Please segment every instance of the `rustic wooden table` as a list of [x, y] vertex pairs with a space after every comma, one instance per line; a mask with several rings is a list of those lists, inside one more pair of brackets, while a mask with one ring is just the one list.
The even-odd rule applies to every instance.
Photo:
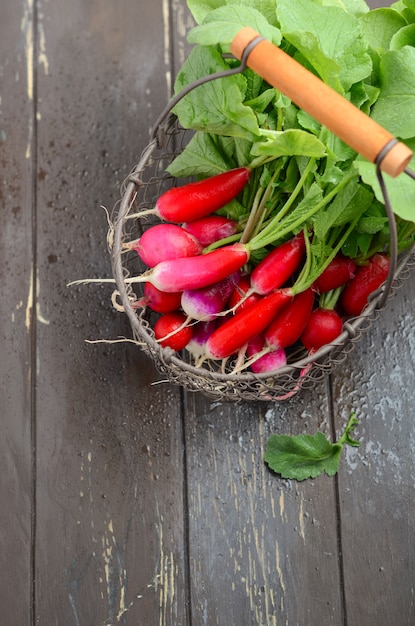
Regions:
[[[168, 384], [151, 385], [159, 378], [148, 358], [132, 344], [88, 344], [84, 340], [129, 335], [127, 319], [110, 307], [108, 285], [67, 289], [72, 278], [111, 275], [110, 261], [106, 249], [106, 219], [101, 204], [111, 209], [118, 200], [120, 185], [148, 141], [150, 127], [169, 97], [172, 79], [186, 56], [185, 34], [192, 25], [183, 0], [21, 1], [5, 0], [0, 23], [0, 131], [2, 171], [1, 190], [1, 321], [0, 400], [2, 427], [0, 443], [2, 624], [6, 626], [193, 625], [382, 626], [415, 624], [415, 465], [414, 382], [415, 336], [413, 328], [414, 284], [409, 279], [349, 360], [321, 386], [286, 403], [244, 403], [237, 405], [211, 401]], [[324, 431], [332, 438], [342, 430], [352, 408], [358, 412], [360, 448], [347, 449], [337, 476], [299, 483], [278, 479], [263, 464], [264, 445], [269, 434]]]

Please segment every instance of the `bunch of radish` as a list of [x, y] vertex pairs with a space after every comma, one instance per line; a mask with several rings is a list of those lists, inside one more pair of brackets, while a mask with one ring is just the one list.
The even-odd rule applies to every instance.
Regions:
[[241, 226], [235, 221], [216, 212], [240, 194], [252, 174], [248, 167], [241, 167], [203, 180], [171, 189], [160, 196], [154, 209], [145, 213], [155, 213], [161, 222], [148, 228], [139, 239], [124, 244], [125, 248], [136, 253], [148, 269], [129, 281], [143, 284], [143, 294], [132, 306], [148, 308], [155, 313], [154, 336], [161, 346], [177, 351], [188, 349], [197, 364], [210, 360], [221, 363], [233, 359], [233, 373], [249, 369], [255, 373], [274, 372], [285, 364], [290, 349], [300, 346], [311, 355], [324, 345], [332, 343], [342, 332], [344, 320], [361, 314], [369, 300], [369, 296], [383, 284], [388, 275], [390, 264], [387, 254], [378, 252], [361, 265], [337, 251], [312, 283], [304, 279], [304, 269], [307, 262], [307, 245], [312, 235], [305, 228], [277, 245], [266, 247], [266, 253], [260, 261], [253, 261], [253, 254], [264, 241], [262, 236], [241, 242]]

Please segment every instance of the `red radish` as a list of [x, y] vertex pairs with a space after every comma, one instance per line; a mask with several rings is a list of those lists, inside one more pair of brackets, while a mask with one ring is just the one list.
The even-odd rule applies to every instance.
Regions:
[[147, 229], [140, 238], [125, 245], [125, 246], [137, 252], [143, 262], [150, 267], [153, 267], [162, 261], [178, 258], [198, 255], [202, 252], [203, 248], [199, 241], [191, 234], [176, 224], [169, 224], [157, 224]]
[[[259, 294], [252, 292], [250, 282], [250, 276], [246, 274], [241, 276], [240, 280], [236, 286], [229, 299], [228, 304], [228, 309], [235, 309], [239, 312], [254, 302], [258, 301], [261, 297]], [[250, 295], [245, 295], [249, 293], [250, 291]]]
[[265, 338], [268, 346], [272, 349], [279, 349], [286, 348], [294, 344], [300, 337], [303, 332], [311, 314], [314, 301], [314, 292], [310, 289], [308, 289], [296, 295], [290, 303], [280, 311], [265, 331]]
[[[287, 364], [287, 362], [285, 350], [281, 349], [277, 349], [266, 353], [250, 363], [250, 369], [255, 373], [270, 373]], [[253, 338], [248, 344], [246, 354], [249, 359], [262, 352], [265, 346], [265, 337], [261, 334]]]
[[316, 280], [313, 285], [313, 289], [319, 293], [327, 293], [327, 292], [342, 286], [347, 283], [350, 279], [354, 277], [354, 273], [356, 269], [356, 263], [350, 258], [346, 257], [339, 253]]
[[280, 310], [288, 304], [292, 299], [292, 293], [290, 289], [280, 289], [265, 296], [242, 311], [238, 312], [232, 317], [227, 320], [214, 331], [208, 340], [206, 346], [207, 356], [216, 359], [224, 359], [234, 354], [257, 335], [264, 331]]
[[249, 259], [249, 249], [244, 245], [239, 243], [220, 248], [205, 254], [192, 257], [174, 259], [161, 262], [153, 268], [136, 277], [127, 278], [126, 282], [132, 283], [139, 282], [150, 282], [162, 291], [171, 292], [183, 291], [187, 289], [196, 289], [210, 285], [220, 281], [240, 269]]
[[204, 357], [206, 352], [206, 344], [208, 339], [217, 326], [217, 319], [206, 322], [199, 322], [193, 325], [193, 331], [191, 340], [186, 346], [186, 350], [192, 354], [195, 359], [199, 359]]
[[203, 288], [183, 291], [181, 299], [181, 306], [184, 312], [190, 317], [197, 320], [211, 321], [224, 311], [226, 304], [240, 277], [240, 272], [238, 271], [218, 282]]
[[179, 309], [181, 304], [181, 298], [182, 292], [167, 292], [161, 291], [151, 283], [147, 282], [144, 287], [144, 296], [137, 302], [141, 306], [146, 306], [158, 313], [165, 313], [175, 311]]
[[298, 235], [277, 247], [271, 252], [256, 266], [251, 275], [251, 287], [257, 293], [264, 295], [284, 285], [297, 269], [304, 257], [305, 251], [305, 241], [303, 233]]
[[182, 224], [182, 226], [186, 231], [190, 233], [205, 247], [215, 242], [233, 235], [238, 231], [238, 226], [237, 222], [223, 216], [217, 215], [210, 215]]
[[154, 333], [156, 338], [163, 347], [169, 347], [174, 350], [177, 351], [184, 349], [191, 339], [193, 331], [192, 327], [188, 323], [188, 319], [181, 311], [163, 314], [156, 322], [154, 326]]
[[346, 313], [351, 316], [359, 316], [368, 302], [370, 294], [380, 287], [386, 279], [388, 275], [390, 266], [390, 258], [386, 255], [381, 253], [377, 253], [369, 259], [369, 263], [358, 267], [354, 277], [346, 285], [341, 295], [340, 301], [343, 308]]
[[307, 350], [311, 353], [315, 352], [324, 345], [332, 343], [342, 332], [342, 320], [335, 310], [318, 308], [313, 311], [301, 336], [301, 341]]
[[205, 179], [178, 187], [171, 188], [159, 197], [153, 210], [145, 211], [139, 215], [154, 213], [164, 220], [177, 223], [191, 221], [210, 214], [223, 207], [237, 196], [242, 190], [250, 178], [250, 169], [246, 167], [240, 167]]

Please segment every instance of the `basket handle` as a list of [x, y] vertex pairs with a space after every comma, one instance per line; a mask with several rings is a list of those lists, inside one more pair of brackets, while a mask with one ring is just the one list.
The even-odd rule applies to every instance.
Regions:
[[[231, 53], [240, 60], [245, 56], [247, 65], [271, 85], [279, 90], [318, 121], [324, 125], [347, 144], [371, 162], [378, 163], [382, 170], [394, 178], [405, 170], [413, 154], [411, 150], [371, 118], [301, 65], [279, 48], [259, 35], [255, 30], [249, 27], [243, 27], [236, 36], [231, 44]], [[246, 57], [246, 48], [255, 41], [248, 53]]]

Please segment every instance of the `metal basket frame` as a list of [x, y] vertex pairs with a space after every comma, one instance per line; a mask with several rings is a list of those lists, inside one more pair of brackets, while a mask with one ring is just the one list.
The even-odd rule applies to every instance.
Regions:
[[[381, 161], [392, 146], [385, 146], [376, 163], [377, 174], [384, 198], [389, 222], [391, 246], [391, 267], [388, 277], [383, 286], [374, 293], [362, 314], [345, 322], [340, 336], [332, 343], [324, 346], [312, 355], [299, 358], [271, 374], [256, 374], [249, 372], [234, 374], [229, 371], [213, 370], [206, 363], [200, 367], [194, 365], [187, 358], [186, 350], [179, 354], [168, 348], [163, 348], [156, 340], [145, 311], [134, 306], [135, 295], [128, 280], [130, 272], [123, 247], [131, 223], [130, 214], [145, 203], [143, 199], [151, 187], [167, 184], [171, 186], [175, 182], [165, 173], [163, 163], [168, 162], [181, 151], [180, 147], [169, 145], [187, 131], [181, 129], [172, 110], [176, 103], [192, 89], [210, 80], [243, 71], [246, 62], [243, 58], [241, 65], [228, 71], [205, 77], [188, 87], [171, 101], [157, 119], [150, 142], [141, 154], [141, 158], [123, 183], [120, 202], [113, 215], [110, 251], [113, 273], [123, 310], [129, 318], [134, 339], [151, 358], [161, 374], [166, 376], [167, 381], [181, 386], [190, 391], [199, 391], [215, 400], [236, 401], [280, 401], [290, 398], [303, 388], [311, 388], [345, 360], [363, 334], [367, 332], [407, 277], [415, 263], [413, 256], [413, 247], [398, 260], [397, 248], [396, 224], [381, 171]], [[137, 219], [139, 228], [144, 226]], [[412, 172], [406, 171], [412, 177]]]

